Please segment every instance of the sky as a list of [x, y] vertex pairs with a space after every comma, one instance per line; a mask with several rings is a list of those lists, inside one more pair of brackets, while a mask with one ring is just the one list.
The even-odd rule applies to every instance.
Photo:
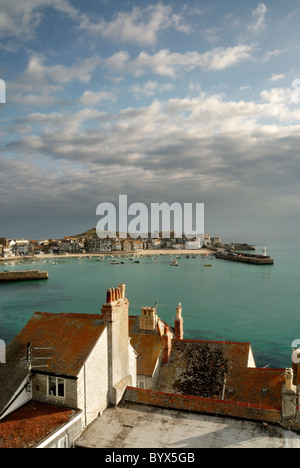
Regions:
[[286, 235], [299, 233], [300, 110], [300, 3], [295, 0], [242, 1], [234, 0], [198, 0], [161, 2], [105, 0], [0, 0], [0, 78], [6, 83], [6, 103], [0, 103], [0, 237], [39, 239], [77, 234], [97, 225], [99, 218], [95, 213], [100, 203], [118, 203], [119, 195], [127, 195], [130, 203], [205, 203], [205, 231], [214, 236], [236, 235], [234, 241], [252, 240], [246, 235], [280, 233]]

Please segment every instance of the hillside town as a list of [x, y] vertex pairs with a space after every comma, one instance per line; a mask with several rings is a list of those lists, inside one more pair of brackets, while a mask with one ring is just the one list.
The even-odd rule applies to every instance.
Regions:
[[113, 252], [136, 252], [146, 250], [173, 249], [178, 250], [194, 250], [202, 247], [211, 248], [223, 245], [220, 237], [212, 237], [209, 235], [204, 235], [204, 242], [197, 241], [196, 239], [176, 238], [171, 231], [169, 238], [160, 237], [156, 239], [150, 238], [146, 238], [132, 239], [131, 237], [123, 238], [117, 237], [114, 239], [107, 237], [102, 239], [98, 237], [95, 230], [91, 230], [77, 236], [67, 236], [61, 239], [30, 240], [26, 239], [18, 239], [0, 238], [0, 256], [5, 258], [31, 256], [47, 254], [54, 255], [89, 254]]

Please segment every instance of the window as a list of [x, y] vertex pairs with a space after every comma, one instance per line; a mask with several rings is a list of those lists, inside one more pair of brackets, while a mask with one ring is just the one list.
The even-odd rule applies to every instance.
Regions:
[[137, 381], [137, 388], [145, 389], [145, 382], [143, 381]]
[[65, 380], [61, 378], [48, 376], [48, 396], [63, 398], [65, 398]]

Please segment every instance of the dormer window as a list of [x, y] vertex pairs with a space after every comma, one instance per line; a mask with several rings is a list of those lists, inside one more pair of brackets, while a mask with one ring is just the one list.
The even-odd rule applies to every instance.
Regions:
[[52, 397], [65, 398], [65, 381], [63, 378], [48, 376], [48, 396]]

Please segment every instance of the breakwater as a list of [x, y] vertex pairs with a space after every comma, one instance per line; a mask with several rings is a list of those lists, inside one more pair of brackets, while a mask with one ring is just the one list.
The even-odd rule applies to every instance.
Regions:
[[31, 270], [27, 270], [25, 271], [9, 271], [1, 272], [0, 275], [0, 282], [9, 282], [20, 281], [41, 280], [46, 280], [49, 278], [48, 273], [47, 271]]
[[267, 256], [256, 255], [246, 254], [224, 253], [217, 253], [215, 258], [231, 261], [245, 263], [257, 265], [274, 265], [274, 261], [271, 257]]

